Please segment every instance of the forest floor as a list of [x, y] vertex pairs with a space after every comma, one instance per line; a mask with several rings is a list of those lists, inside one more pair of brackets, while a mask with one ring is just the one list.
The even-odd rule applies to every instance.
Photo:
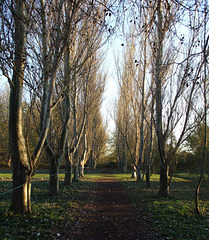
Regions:
[[77, 221], [72, 232], [72, 229], [64, 228], [62, 234], [61, 232], [62, 239], [91, 240], [116, 239], [152, 240], [158, 239], [150, 225], [149, 220], [137, 211], [132, 204], [128, 195], [120, 181], [113, 177], [113, 175], [105, 173], [103, 178], [94, 180], [97, 182], [96, 188], [85, 189], [88, 191], [88, 199], [86, 194], [82, 194], [83, 198], [83, 206], [81, 203], [77, 216]]
[[0, 239], [7, 240], [43, 240], [47, 239], [52, 240], [115, 240], [119, 239], [132, 240], [204, 240], [209, 239], [209, 176], [206, 176], [202, 183], [200, 195], [200, 204], [201, 216], [194, 213], [194, 191], [198, 178], [197, 174], [178, 172], [173, 178], [169, 197], [163, 198], [158, 196], [159, 182], [159, 174], [152, 174], [150, 181], [151, 186], [147, 189], [145, 181], [138, 182], [131, 177], [131, 173], [123, 174], [113, 171], [105, 171], [88, 174], [78, 182], [74, 182], [69, 186], [64, 186], [64, 172], [60, 172], [59, 177], [59, 194], [54, 196], [48, 195], [49, 185], [49, 173], [45, 170], [41, 171], [32, 178], [32, 189], [31, 193], [32, 207], [32, 212], [28, 215], [16, 215], [9, 211], [9, 207], [11, 203], [12, 191], [12, 174], [11, 170], [5, 169], [0, 169]]

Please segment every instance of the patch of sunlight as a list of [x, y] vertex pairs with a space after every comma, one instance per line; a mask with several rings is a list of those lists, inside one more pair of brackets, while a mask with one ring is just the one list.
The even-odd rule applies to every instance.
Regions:
[[173, 177], [172, 180], [174, 182], [191, 182], [193, 181], [188, 179], [177, 177]]
[[160, 179], [160, 175], [158, 174], [152, 174], [150, 178], [150, 181], [154, 182], [158, 182]]

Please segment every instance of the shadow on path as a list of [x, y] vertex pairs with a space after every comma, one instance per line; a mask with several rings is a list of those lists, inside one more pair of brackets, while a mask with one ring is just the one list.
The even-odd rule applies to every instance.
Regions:
[[72, 232], [65, 235], [66, 239], [90, 240], [119, 239], [130, 240], [132, 239], [137, 240], [141, 240], [145, 239], [150, 240], [156, 240], [158, 239], [153, 232], [150, 227], [148, 223], [146, 223], [142, 216], [138, 216], [134, 211], [134, 209], [127, 194], [124, 190], [121, 183], [117, 180], [113, 178], [110, 174], [105, 174], [103, 179], [98, 180], [96, 189], [93, 189], [89, 192], [92, 196], [91, 201], [87, 202], [81, 209], [79, 218], [79, 222], [73, 233]]

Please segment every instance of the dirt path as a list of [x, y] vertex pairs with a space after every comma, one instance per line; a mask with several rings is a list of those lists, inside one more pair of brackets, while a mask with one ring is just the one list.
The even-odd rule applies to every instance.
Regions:
[[127, 240], [132, 239], [137, 240], [156, 240], [157, 238], [153, 233], [150, 228], [149, 224], [145, 222], [142, 216], [135, 214], [134, 209], [127, 194], [124, 190], [121, 183], [115, 179], [110, 175], [106, 175], [103, 179], [99, 180], [96, 189], [90, 189], [90, 197], [86, 204], [81, 209], [78, 217], [78, 221], [73, 232], [71, 231], [65, 234], [64, 239], [88, 240], [121, 239]]

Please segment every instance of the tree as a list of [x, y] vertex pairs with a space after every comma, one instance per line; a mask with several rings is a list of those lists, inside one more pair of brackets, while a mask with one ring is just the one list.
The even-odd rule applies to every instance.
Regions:
[[12, 78], [10, 82], [10, 102], [9, 125], [9, 132], [11, 151], [11, 156], [13, 168], [13, 188], [15, 189], [13, 192], [12, 203], [10, 207], [11, 211], [19, 213], [25, 213], [30, 212], [30, 193], [31, 183], [29, 179], [31, 175], [32, 169], [27, 153], [27, 149], [25, 140], [23, 134], [22, 109], [22, 99], [24, 78], [25, 60], [26, 54], [25, 50], [26, 46], [27, 31], [26, 18], [25, 1], [17, 0], [14, 7], [15, 35], [14, 40], [15, 48], [15, 52], [14, 69]]
[[[155, 84], [151, 91], [155, 91], [154, 95], [155, 111], [154, 120], [160, 158], [160, 184], [159, 195], [168, 195], [168, 172], [170, 172], [170, 180], [172, 179], [173, 167], [175, 164], [175, 158], [177, 150], [191, 133], [200, 120], [202, 114], [195, 114], [200, 111], [195, 106], [200, 91], [198, 87], [203, 64], [200, 57], [201, 53], [200, 45], [201, 33], [200, 14], [201, 10], [196, 2], [185, 2], [185, 4], [172, 1], [163, 1], [159, 0], [154, 2], [148, 1], [143, 1], [143, 4], [131, 3], [125, 2], [129, 6], [126, 11], [129, 13], [124, 13], [122, 20], [133, 24], [133, 30], [128, 32], [128, 28], [123, 28], [123, 33], [130, 38], [137, 35], [139, 42], [143, 37], [143, 33], [147, 38], [148, 43], [147, 50], [151, 52], [152, 61], [147, 66], [150, 74], [147, 74], [147, 82], [151, 83], [153, 78]], [[140, 118], [141, 128], [141, 139], [140, 156], [142, 156], [142, 144], [144, 140], [143, 134], [143, 122]], [[146, 18], [140, 13], [146, 8]], [[140, 56], [139, 63], [143, 62], [144, 56]], [[144, 112], [140, 108], [141, 118]], [[135, 31], [139, 33], [134, 35]], [[145, 88], [146, 92], [150, 90]], [[145, 120], [149, 119], [145, 116]]]
[[[186, 56], [183, 61], [177, 64], [169, 58], [167, 54], [174, 54], [172, 59], [175, 59], [179, 51], [178, 49], [171, 45], [170, 49], [174, 49], [173, 53], [169, 53], [168, 44], [165, 44], [165, 39], [169, 39], [172, 35], [171, 30], [173, 25], [184, 21], [186, 19], [181, 19], [179, 14], [184, 11], [179, 3], [167, 2], [164, 5], [162, 1], [158, 1], [156, 8], [157, 20], [156, 22], [157, 38], [153, 44], [155, 67], [154, 73], [156, 92], [155, 90], [156, 106], [156, 121], [155, 125], [158, 142], [159, 153], [161, 158], [160, 165], [160, 184], [159, 195], [168, 195], [168, 184], [167, 180], [168, 164], [172, 161], [168, 159], [169, 156], [175, 156], [176, 152], [179, 147], [185, 140], [194, 128], [199, 120], [197, 116], [195, 117], [195, 107], [194, 109], [195, 94], [198, 94], [199, 89], [197, 87], [200, 72], [202, 67], [202, 63], [194, 60], [194, 54], [197, 58], [198, 54], [195, 47], [198, 40], [199, 28], [194, 27], [196, 24], [196, 14], [192, 15], [190, 21], [193, 17], [193, 23], [189, 26], [190, 34], [188, 36], [189, 40], [186, 44], [184, 41], [184, 37], [181, 38], [180, 46], [186, 46], [185, 55]], [[166, 147], [170, 139], [171, 141], [173, 132], [182, 120], [182, 126], [179, 132], [179, 136], [174, 145], [171, 149], [172, 153], [166, 153]], [[163, 97], [167, 95], [169, 93], [170, 93], [168, 105], [165, 104]], [[170, 75], [169, 81], [171, 86], [170, 91], [166, 79], [166, 75]], [[184, 112], [179, 111], [179, 106], [184, 107]], [[191, 121], [192, 117], [197, 118], [195, 121]], [[174, 30], [173, 37], [177, 36]], [[184, 104], [179, 103], [183, 100]], [[169, 90], [167, 94], [165, 90]]]
[[[57, 82], [55, 82], [56, 95], [55, 99], [55, 103], [61, 101], [64, 94], [66, 100], [68, 97], [68, 107], [61, 106], [60, 110], [54, 113], [51, 120], [51, 129], [50, 134], [46, 142], [46, 150], [50, 164], [50, 194], [57, 194], [58, 190], [58, 178], [59, 168], [63, 159], [64, 153], [64, 149], [69, 152], [65, 153], [66, 159], [66, 170], [68, 173], [65, 179], [65, 184], [68, 185], [71, 178], [71, 169], [73, 164], [74, 181], [78, 181], [79, 159], [79, 155], [78, 148], [80, 144], [85, 127], [87, 118], [87, 94], [89, 86], [92, 68], [92, 65], [96, 63], [93, 60], [97, 51], [103, 44], [102, 34], [104, 27], [101, 23], [96, 21], [98, 17], [101, 22], [104, 15], [103, 10], [104, 7], [100, 5], [96, 6], [87, 3], [83, 5], [81, 9], [77, 7], [74, 11], [71, 10], [75, 17], [75, 21], [73, 23], [74, 32], [71, 32], [71, 40], [66, 43], [65, 54], [65, 62], [59, 66], [59, 73], [57, 73]], [[66, 15], [66, 20], [67, 22], [69, 12], [67, 10]], [[69, 126], [72, 126], [73, 131], [69, 131]], [[63, 79], [63, 64], [65, 69]], [[68, 8], [72, 8], [71, 4]], [[65, 122], [61, 120], [65, 118]], [[88, 20], [90, 16], [91, 21]], [[81, 111], [78, 109], [84, 109]], [[67, 138], [69, 143], [67, 143]]]
[[138, 153], [139, 137], [139, 133], [138, 129], [139, 123], [139, 107], [138, 100], [136, 100], [139, 95], [139, 88], [137, 85], [138, 81], [136, 80], [137, 76], [137, 70], [135, 60], [133, 60], [135, 57], [135, 38], [127, 38], [127, 46], [126, 46], [122, 56], [121, 55], [122, 60], [120, 62], [118, 57], [116, 61], [117, 74], [119, 87], [119, 96], [118, 101], [116, 107], [116, 115], [115, 119], [116, 123], [116, 138], [115, 140], [118, 158], [119, 165], [122, 172], [127, 172], [128, 157], [136, 170], [137, 164]]
[[[55, 84], [58, 67], [71, 32], [73, 31], [73, 26], [75, 19], [76, 10], [80, 9], [80, 5], [83, 1], [66, 1], [71, 7], [71, 14], [67, 21], [63, 21], [64, 9], [65, 5], [63, 1], [56, 1], [54, 6], [51, 2], [36, 2], [32, 4], [28, 1], [18, 0], [14, 2], [5, 1], [2, 8], [6, 9], [5, 14], [1, 16], [2, 25], [6, 50], [2, 52], [1, 65], [2, 72], [7, 78], [10, 84], [10, 102], [9, 129], [11, 152], [11, 156], [13, 167], [13, 186], [14, 188], [10, 210], [16, 213], [29, 213], [31, 206], [30, 198], [31, 186], [30, 178], [34, 173], [34, 171], [37, 167], [39, 158], [45, 143], [48, 132], [50, 127], [51, 117], [53, 111], [59, 102], [61, 98], [55, 99], [55, 102], [52, 102], [55, 88]], [[34, 150], [32, 154], [29, 153], [23, 131], [22, 106], [23, 90], [24, 84], [30, 89], [34, 86], [33, 90], [39, 97], [36, 87], [42, 85], [41, 91], [42, 95], [41, 100], [42, 106], [39, 137]], [[29, 84], [31, 78], [38, 80], [36, 86]], [[4, 56], [8, 61], [5, 67], [2, 61]], [[42, 28], [41, 37], [38, 30], [39, 27], [38, 22]], [[49, 34], [51, 34], [50, 43], [48, 42]], [[31, 36], [30, 41], [27, 38], [27, 34]], [[37, 45], [37, 42], [41, 39], [42, 43]], [[10, 18], [15, 21], [10, 23]], [[44, 73], [39, 79], [40, 73]], [[53, 11], [49, 10], [53, 7]]]
[[7, 89], [3, 92], [4, 91], [0, 91], [0, 165], [3, 166], [10, 166], [11, 158], [10, 160], [9, 148], [9, 144], [8, 127], [9, 109], [9, 88], [7, 91]]
[[207, 62], [207, 58], [208, 54], [206, 48], [207, 50], [207, 42], [206, 38], [207, 26], [207, 2], [206, 0], [204, 3], [204, 19], [203, 30], [204, 36], [203, 43], [204, 41], [203, 48], [203, 69], [204, 67], [203, 74], [203, 78], [202, 82], [203, 86], [203, 90], [204, 108], [204, 116], [203, 120], [204, 128], [204, 138], [203, 145], [202, 164], [201, 171], [198, 183], [195, 190], [195, 210], [197, 214], [200, 214], [199, 205], [199, 195], [202, 179], [203, 179], [204, 169], [206, 161], [207, 140], [207, 134], [208, 130], [207, 123], [207, 77], [208, 73]]

